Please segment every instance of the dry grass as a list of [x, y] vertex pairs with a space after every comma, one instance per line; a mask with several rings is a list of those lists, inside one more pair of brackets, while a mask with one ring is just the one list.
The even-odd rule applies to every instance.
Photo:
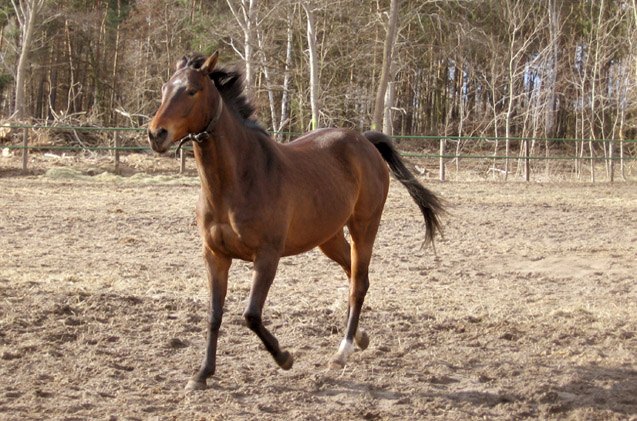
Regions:
[[637, 416], [637, 293], [635, 258], [637, 251], [637, 186], [633, 184], [455, 182], [427, 184], [451, 204], [444, 240], [437, 242], [438, 257], [422, 249], [422, 225], [417, 210], [399, 185], [392, 185], [371, 268], [371, 285], [361, 321], [372, 339], [368, 350], [354, 353], [344, 371], [327, 371], [327, 362], [341, 339], [345, 314], [346, 281], [340, 269], [316, 251], [283, 260], [266, 307], [267, 324], [295, 355], [296, 366], [282, 373], [243, 323], [241, 316], [249, 288], [250, 264], [234, 264], [219, 347], [218, 370], [210, 390], [185, 395], [182, 388], [202, 357], [206, 296], [198, 235], [192, 223], [197, 190], [190, 178], [124, 180], [88, 175], [84, 170], [80, 176], [62, 179], [44, 175], [0, 178], [0, 255], [0, 376], [0, 418], [7, 419], [432, 419], [508, 419], [531, 418], [584, 419], [629, 419]]

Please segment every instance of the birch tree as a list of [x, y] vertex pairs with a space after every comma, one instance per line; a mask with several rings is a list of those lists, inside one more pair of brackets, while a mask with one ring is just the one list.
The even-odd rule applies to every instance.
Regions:
[[254, 81], [254, 47], [257, 43], [255, 40], [256, 14], [257, 0], [241, 0], [238, 5], [233, 4], [233, 0], [226, 0], [232, 14], [242, 30], [244, 35], [243, 52], [239, 51], [235, 46], [235, 51], [240, 54], [245, 63], [245, 79], [246, 93], [251, 97]]
[[320, 117], [318, 93], [319, 89], [319, 73], [316, 28], [315, 19], [315, 8], [311, 2], [303, 2], [302, 6], [305, 12], [307, 19], [307, 36], [310, 70], [310, 93], [311, 115], [311, 129], [313, 130], [319, 128], [319, 117]]
[[11, 0], [19, 24], [20, 32], [20, 46], [19, 55], [15, 78], [16, 87], [15, 98], [15, 107], [14, 116], [19, 119], [26, 118], [26, 100], [27, 70], [29, 62], [29, 55], [32, 45], [33, 36], [37, 21], [44, 4], [44, 0]]
[[293, 56], [293, 11], [288, 8], [287, 17], [286, 50], [286, 56], [284, 68], [284, 73], [282, 90], [281, 103], [280, 119], [277, 129], [276, 127], [278, 140], [282, 140], [282, 134], [280, 133], [289, 122], [289, 104], [292, 60]]
[[[532, 152], [543, 147], [546, 158], [551, 146], [560, 157], [577, 154], [576, 171], [588, 177], [588, 162], [600, 164], [603, 152], [611, 171], [613, 153], [631, 157], [635, 150], [632, 144], [619, 141], [637, 137], [637, 113], [634, 106], [637, 95], [637, 0], [603, 0], [591, 1], [541, 0], [529, 2], [510, 0], [387, 0], [379, 1], [339, 0], [332, 2], [313, 0], [181, 0], [173, 3], [159, 0], [100, 0], [95, 2], [62, 0], [0, 0], [0, 115], [49, 119], [66, 118], [113, 124], [111, 110], [117, 108], [144, 117], [155, 111], [162, 82], [171, 74], [175, 57], [191, 52], [221, 48], [224, 62], [245, 61], [246, 86], [263, 122], [276, 131], [284, 128], [297, 133], [326, 124], [363, 129], [369, 127], [405, 135], [487, 136], [489, 141], [478, 142], [462, 138], [455, 145], [456, 154], [469, 147], [475, 153], [494, 152], [494, 170], [503, 176], [514, 168], [504, 163], [505, 136], [511, 141], [506, 155], [515, 155], [516, 137], [531, 136], [585, 138], [584, 143], [530, 142]], [[400, 145], [422, 152], [435, 152], [431, 141], [413, 139]], [[605, 142], [590, 143], [589, 137]]]
[[[383, 58], [380, 76], [376, 93], [374, 108], [371, 126], [373, 130], [378, 130], [383, 124], [383, 117], [386, 105], [386, 94], [390, 78], [393, 59], [393, 54], [396, 38], [398, 31], [398, 20], [401, 0], [391, 0], [390, 6], [389, 17], [386, 36], [383, 49]], [[387, 132], [388, 128], [384, 126], [383, 131]]]
[[509, 21], [508, 44], [507, 77], [506, 93], [507, 99], [505, 117], [505, 158], [504, 179], [507, 180], [509, 172], [509, 158], [511, 150], [510, 146], [511, 142], [514, 105], [519, 94], [516, 90], [516, 86], [523, 75], [525, 70], [521, 64], [523, 60], [529, 53], [529, 48], [536, 40], [536, 36], [539, 29], [537, 25], [531, 33], [525, 33], [524, 28], [530, 20], [531, 15], [527, 7], [525, 9], [521, 3], [512, 4], [507, 0], [505, 19]]

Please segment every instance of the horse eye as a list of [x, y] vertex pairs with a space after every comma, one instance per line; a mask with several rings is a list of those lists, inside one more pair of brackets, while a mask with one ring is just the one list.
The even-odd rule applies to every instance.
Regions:
[[195, 96], [197, 92], [198, 91], [194, 89], [190, 89], [187, 91], [187, 95], [193, 97], [191, 96]]

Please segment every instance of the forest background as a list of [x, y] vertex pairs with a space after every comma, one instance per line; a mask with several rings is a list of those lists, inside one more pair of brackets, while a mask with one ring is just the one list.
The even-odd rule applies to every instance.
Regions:
[[[300, 133], [319, 126], [342, 126], [360, 129], [379, 128], [391, 134], [456, 136], [459, 151], [464, 136], [544, 139], [565, 138], [620, 140], [637, 138], [637, 0], [463, 0], [333, 0], [327, 1], [267, 0], [0, 0], [0, 119], [4, 121], [36, 121], [48, 124], [90, 124], [106, 126], [144, 126], [159, 104], [161, 87], [173, 72], [175, 62], [187, 52], [210, 53], [219, 49], [223, 63], [235, 63], [245, 69], [248, 93], [257, 105], [259, 121], [270, 130]], [[579, 153], [607, 153], [606, 146], [581, 143]]]

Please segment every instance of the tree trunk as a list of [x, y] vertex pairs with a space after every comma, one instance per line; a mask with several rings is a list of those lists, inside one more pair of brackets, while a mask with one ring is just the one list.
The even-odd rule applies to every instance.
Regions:
[[514, 99], [514, 87], [515, 79], [514, 66], [515, 54], [513, 50], [516, 39], [517, 28], [514, 28], [511, 34], [509, 49], [508, 75], [507, 94], [508, 98], [507, 103], [507, 110], [505, 116], [505, 147], [504, 170], [504, 180], [507, 181], [509, 172], [510, 139], [511, 135], [511, 123]]
[[385, 107], [383, 121], [383, 132], [389, 136], [393, 135], [393, 126], [392, 107], [394, 106], [395, 96], [395, 82], [389, 82], [385, 97]]
[[388, 26], [383, 51], [383, 62], [375, 100], [373, 116], [371, 127], [374, 131], [382, 126], [385, 106], [385, 96], [390, 77], [393, 52], [398, 29], [398, 21], [400, 5], [400, 0], [391, 0]]
[[284, 70], [283, 89], [281, 100], [281, 106], [280, 121], [277, 130], [277, 138], [280, 142], [283, 137], [281, 132], [288, 123], [289, 119], [289, 95], [291, 75], [293, 44], [293, 14], [291, 10], [288, 10], [287, 25], [287, 34], [286, 57]]
[[311, 121], [311, 129], [313, 130], [319, 128], [319, 113], [318, 92], [319, 88], [318, 65], [318, 58], [314, 11], [311, 6], [306, 3], [302, 3], [307, 16], [307, 38], [309, 51], [310, 73], [310, 94], [311, 112], [312, 116]]
[[233, 5], [231, 0], [226, 0], [229, 7], [235, 19], [241, 28], [244, 34], [243, 57], [245, 64], [245, 89], [249, 97], [252, 95], [254, 80], [253, 58], [255, 41], [254, 32], [256, 25], [256, 16], [257, 0], [240, 0], [240, 11]]
[[556, 89], [559, 54], [559, 38], [560, 18], [557, 6], [557, 0], [549, 0], [549, 23], [550, 51], [551, 51], [547, 82], [547, 104], [545, 114], [545, 138], [554, 137], [555, 133], [555, 118], [557, 111], [557, 100]]
[[[457, 84], [458, 106], [458, 119], [457, 138], [454, 158], [455, 162], [456, 176], [459, 172], [459, 158], [462, 142], [465, 115], [465, 76], [464, 65], [461, 59], [456, 58], [456, 70], [459, 74], [457, 78], [458, 82]], [[460, 46], [460, 39], [458, 39], [458, 43]]]
[[[118, 72], [119, 60], [121, 37], [121, 33], [120, 26], [122, 10], [121, 7], [121, 0], [117, 0], [117, 23], [115, 29], [116, 32], [115, 37], [114, 53], [112, 71], [112, 87], [110, 99], [110, 110], [114, 110], [117, 98], [118, 86]], [[115, 113], [111, 112], [108, 118], [112, 124], [115, 123]]]
[[590, 181], [595, 182], [594, 148], [594, 142], [596, 138], [595, 123], [597, 108], [596, 104], [598, 100], [597, 95], [597, 78], [598, 80], [601, 65], [599, 57], [601, 47], [600, 36], [599, 32], [601, 28], [602, 19], [604, 7], [604, 0], [601, 0], [599, 6], [599, 12], [597, 17], [595, 53], [591, 78], [590, 97], [591, 116], [590, 120], [589, 131], [590, 171]]
[[1, 26], [3, 27], [0, 27], [0, 50], [2, 50], [4, 43], [5, 35], [4, 37], [5, 31], [5, 26]]
[[29, 56], [34, 31], [37, 17], [44, 3], [44, 0], [26, 0], [22, 1], [16, 0], [11, 0], [17, 16], [20, 28], [20, 38], [21, 44], [16, 73], [16, 80], [15, 107], [14, 116], [19, 119], [23, 119], [27, 117], [26, 112], [26, 80]]
[[256, 9], [256, 0], [250, 0], [247, 2], [244, 0], [242, 2], [247, 9], [245, 13], [246, 19], [246, 25], [244, 33], [245, 68], [246, 88], [246, 92], [249, 97], [252, 95], [254, 80], [253, 57], [254, 33]]
[[67, 93], [67, 103], [66, 114], [74, 112], [75, 106], [76, 95], [75, 88], [76, 83], [75, 80], [75, 67], [73, 59], [73, 49], [71, 45], [71, 40], [70, 33], [69, 24], [68, 20], [65, 20], [65, 35], [67, 47], [67, 51], [69, 63], [69, 87]]
[[496, 81], [497, 79], [495, 69], [496, 65], [494, 61], [492, 61], [491, 66], [491, 79], [490, 83], [491, 99], [491, 104], [493, 112], [493, 121], [494, 143], [493, 161], [492, 170], [492, 174], [493, 178], [496, 178], [498, 149], [499, 145], [499, 125], [498, 127], [499, 118], [497, 110]]
[[264, 42], [264, 35], [262, 30], [257, 29], [256, 33], [257, 35], [257, 39], [261, 60], [261, 64], [263, 75], [265, 79], [265, 83], [268, 96], [268, 100], [270, 111], [270, 118], [271, 122], [270, 126], [274, 132], [276, 130], [277, 118], [274, 88], [269, 67], [266, 56], [264, 52], [265, 47]]

